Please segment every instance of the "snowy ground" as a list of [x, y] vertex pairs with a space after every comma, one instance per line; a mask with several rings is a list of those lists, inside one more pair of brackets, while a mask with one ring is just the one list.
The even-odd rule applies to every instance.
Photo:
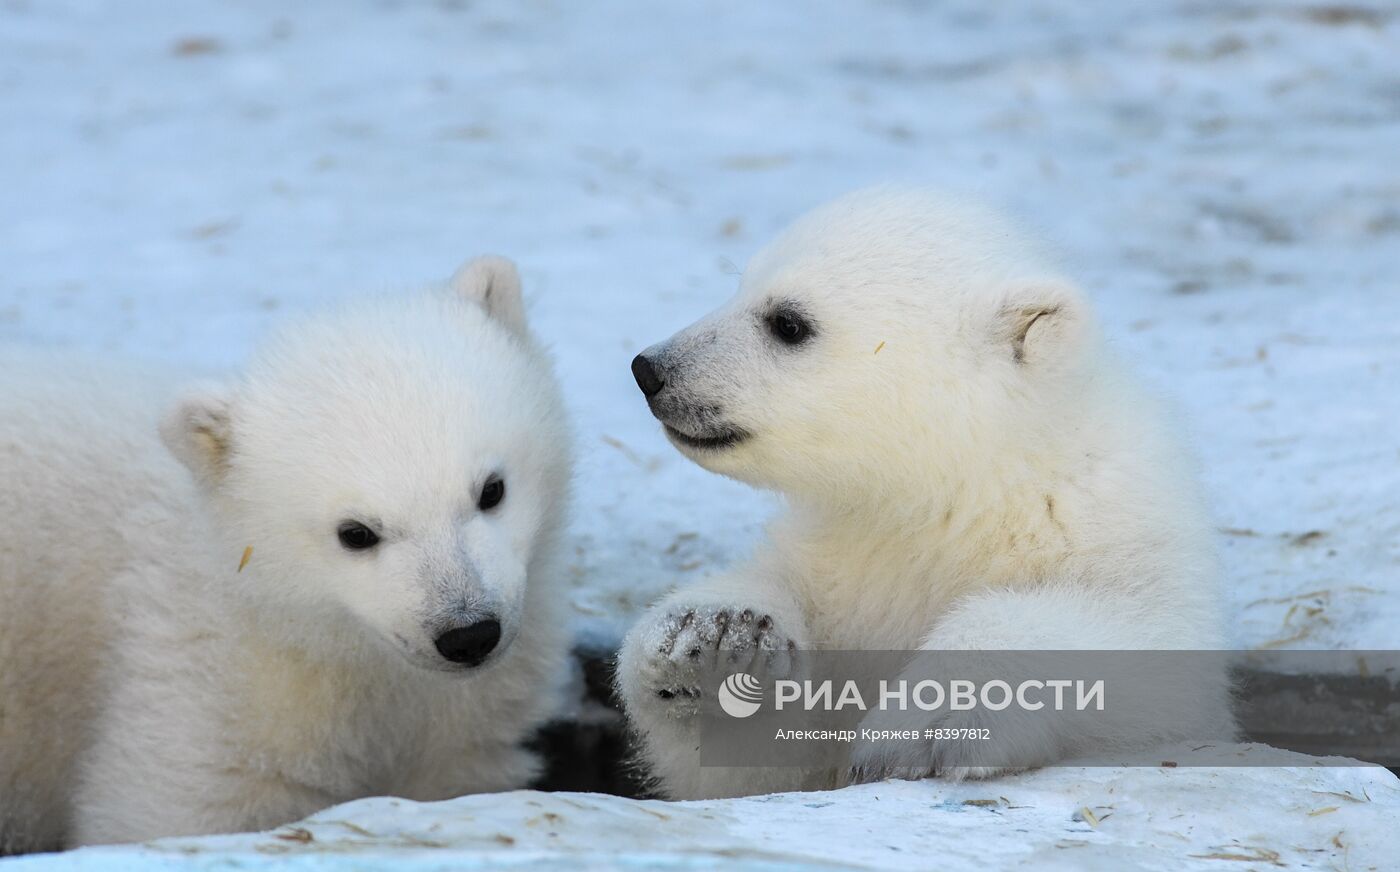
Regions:
[[[1392, 868], [1400, 850], [1400, 787], [1384, 769], [1310, 767], [1311, 758], [1297, 757], [1298, 768], [1055, 769], [987, 784], [888, 782], [828, 793], [785, 794], [717, 802], [661, 803], [585, 794], [519, 792], [429, 804], [374, 798], [327, 810], [302, 823], [259, 835], [168, 840], [137, 848], [104, 848], [0, 863], [3, 872], [83, 872], [111, 869], [174, 870], [295, 868], [305, 870], [399, 869], [419, 872], [473, 869], [847, 869], [970, 870], [1023, 868], [1038, 870], [1211, 870], [1223, 872], [1276, 868], [1362, 871]], [[1189, 749], [1163, 749], [1163, 758], [1189, 762]]]
[[[573, 580], [580, 632], [607, 643], [649, 599], [743, 557], [773, 506], [768, 499], [690, 466], [665, 444], [630, 380], [630, 356], [723, 300], [749, 254], [802, 209], [849, 188], [890, 179], [982, 192], [1042, 226], [1098, 300], [1113, 334], [1148, 376], [1178, 397], [1214, 496], [1240, 645], [1397, 648], [1400, 602], [1400, 8], [1319, 3], [1060, 2], [568, 3], [331, 3], [0, 0], [0, 339], [111, 349], [193, 365], [234, 366], [272, 322], [351, 292], [442, 277], [467, 255], [498, 250], [522, 262], [537, 328], [554, 348], [573, 403], [581, 453]], [[853, 826], [891, 840], [907, 814], [929, 852], [961, 869], [979, 852], [1049, 868], [1086, 859], [1105, 868], [1251, 868], [1222, 855], [1274, 852], [1287, 864], [1363, 868], [1397, 811], [1393, 779], [1359, 770], [1180, 770], [1045, 772], [983, 788], [909, 784], [856, 789]], [[587, 853], [655, 813], [675, 816], [678, 837], [710, 845], [707, 826], [741, 836], [750, 864], [827, 859], [925, 867], [927, 858], [822, 841], [821, 796], [665, 808], [597, 798], [466, 798], [450, 807], [512, 831], [527, 865], [550, 850], [521, 818], [581, 802], [598, 807], [597, 832], [559, 833]], [[302, 850], [295, 838], [227, 842], [245, 851]], [[1102, 827], [1070, 820], [1076, 807], [1117, 805]], [[449, 807], [432, 807], [393, 826], [431, 828]], [[794, 846], [766, 854], [764, 826], [784, 828]], [[457, 864], [412, 849], [399, 854], [426, 868]], [[456, 829], [448, 843], [477, 851], [476, 835]], [[1012, 800], [999, 808], [961, 805], [984, 795]], [[387, 800], [360, 806], [369, 822], [382, 820]], [[668, 862], [706, 866], [712, 855], [681, 854]], [[146, 858], [167, 866], [185, 855], [165, 850]], [[310, 826], [320, 844], [336, 830]]]
[[1070, 267], [1095, 292], [1118, 342], [1181, 402], [1213, 488], [1241, 644], [1395, 648], [1400, 617], [1400, 98], [1400, 9], [1290, 3], [879, 2], [631, 4], [400, 2], [345, 4], [0, 1], [0, 211], [5, 267], [0, 273], [0, 339], [71, 343], [187, 362], [235, 365], [270, 323], [351, 291], [441, 277], [470, 253], [504, 251], [522, 262], [538, 328], [555, 349], [573, 402], [582, 449], [574, 583], [581, 629], [607, 640], [657, 593], [729, 563], [749, 550], [770, 501], [691, 466], [666, 445], [630, 381], [629, 357], [724, 299], [749, 254], [796, 213], [830, 195], [879, 180], [914, 180], [980, 192], [1038, 223], [1063, 246]]

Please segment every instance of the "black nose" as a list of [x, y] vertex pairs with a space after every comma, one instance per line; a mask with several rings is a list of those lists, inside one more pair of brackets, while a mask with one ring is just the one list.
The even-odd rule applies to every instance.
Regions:
[[644, 354], [639, 354], [633, 360], [631, 366], [632, 372], [639, 387], [646, 397], [651, 398], [661, 391], [665, 383], [650, 360]]
[[442, 633], [435, 641], [436, 648], [445, 659], [452, 662], [476, 666], [483, 662], [499, 642], [502, 627], [497, 619], [485, 619], [464, 627], [455, 628]]

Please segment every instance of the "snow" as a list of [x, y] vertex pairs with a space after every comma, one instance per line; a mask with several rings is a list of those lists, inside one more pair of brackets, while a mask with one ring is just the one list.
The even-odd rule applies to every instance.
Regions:
[[774, 502], [690, 465], [665, 443], [630, 380], [630, 356], [722, 301], [747, 257], [796, 213], [835, 193], [885, 179], [924, 182], [981, 193], [1044, 228], [1098, 299], [1117, 342], [1180, 402], [1214, 494], [1240, 645], [1291, 643], [1323, 647], [1392, 648], [1400, 615], [1400, 183], [1400, 20], [1362, 7], [1279, 4], [882, 2], [630, 4], [382, 2], [351, 9], [335, 4], [6, 1], [0, 36], [0, 189], [5, 192], [6, 267], [0, 275], [0, 339], [64, 343], [213, 366], [235, 365], [272, 322], [349, 293], [435, 279], [479, 251], [503, 251], [522, 262], [536, 327], [555, 350], [573, 405], [582, 452], [573, 572], [580, 631], [606, 645], [658, 594], [744, 557]]
[[[408, 870], [509, 868], [630, 869], [712, 869], [719, 865], [761, 870], [856, 868], [982, 870], [991, 868], [1165, 870], [1290, 867], [1359, 870], [1387, 868], [1400, 853], [1400, 786], [1385, 769], [1323, 767], [1297, 754], [1288, 767], [1189, 768], [1191, 750], [1166, 747], [1162, 759], [1181, 762], [1180, 768], [1057, 768], [987, 783], [887, 782], [828, 792], [785, 794], [722, 801], [669, 803], [588, 794], [520, 792], [422, 804], [382, 797], [346, 804], [268, 833], [160, 841], [143, 846], [87, 849], [72, 853], [0, 862], [3, 872], [70, 870], [304, 869], [343, 870], [386, 867]], [[1240, 747], [1242, 764], [1265, 749]]]
[[[442, 278], [468, 255], [495, 250], [522, 263], [534, 325], [555, 351], [575, 415], [581, 457], [571, 579], [580, 634], [604, 647], [658, 594], [743, 559], [775, 501], [695, 468], [667, 446], [630, 380], [630, 356], [722, 301], [750, 253], [800, 211], [846, 189], [885, 180], [931, 183], [986, 195], [1045, 229], [1098, 301], [1115, 340], [1181, 407], [1214, 499], [1239, 645], [1394, 649], [1400, 606], [1400, 16], [1392, 9], [1313, 3], [918, 2], [829, 0], [798, 5], [715, 0], [682, 4], [522, 2], [313, 4], [66, 0], [0, 0], [0, 239], [0, 339], [113, 350], [198, 367], [234, 367], [272, 323], [351, 293]], [[524, 822], [547, 810], [575, 820], [575, 802], [595, 808], [558, 837], [587, 858], [626, 844], [623, 863], [709, 866], [718, 843], [742, 845], [744, 864], [777, 868], [820, 861], [970, 867], [975, 855], [1047, 867], [1222, 868], [1204, 855], [1276, 850], [1288, 863], [1364, 867], [1394, 843], [1395, 782], [1380, 772], [1303, 770], [1053, 770], [983, 786], [881, 784], [826, 798], [811, 795], [677, 806], [523, 793], [420, 807], [372, 799], [353, 808], [370, 831], [424, 833], [439, 823], [452, 853], [423, 852], [393, 836], [367, 837], [345, 857], [386, 856], [423, 868], [547, 860], [553, 845]], [[253, 866], [269, 845], [325, 869], [333, 856], [274, 837], [215, 840]], [[163, 848], [138, 855], [153, 868], [216, 863], [207, 851]], [[1070, 819], [1078, 806], [1118, 806], [1099, 828]], [[1005, 794], [1009, 807], [964, 807], [963, 799]], [[353, 836], [318, 823], [316, 845]], [[513, 847], [488, 844], [497, 828], [516, 834]], [[100, 866], [107, 854], [88, 851], [73, 861]]]

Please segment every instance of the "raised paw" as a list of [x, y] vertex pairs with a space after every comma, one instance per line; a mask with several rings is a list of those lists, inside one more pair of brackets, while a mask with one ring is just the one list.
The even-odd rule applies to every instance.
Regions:
[[745, 672], [766, 681], [792, 676], [797, 668], [801, 649], [780, 627], [771, 614], [749, 608], [722, 606], [694, 606], [668, 610], [655, 616], [647, 626], [638, 629], [631, 663], [623, 665], [637, 673], [624, 679], [636, 695], [646, 695], [668, 707], [673, 715], [685, 718], [698, 712], [703, 690], [735, 672]]

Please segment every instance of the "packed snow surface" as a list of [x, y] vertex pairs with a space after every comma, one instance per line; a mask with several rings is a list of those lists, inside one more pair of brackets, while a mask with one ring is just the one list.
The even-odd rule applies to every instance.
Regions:
[[[980, 870], [1016, 867], [1039, 870], [1216, 870], [1286, 868], [1369, 870], [1392, 868], [1400, 850], [1400, 785], [1385, 769], [1318, 767], [1316, 759], [1290, 754], [1297, 768], [1190, 768], [1190, 748], [1163, 748], [1163, 768], [1057, 768], [985, 783], [885, 782], [826, 793], [782, 794], [722, 801], [669, 803], [588, 794], [521, 792], [423, 804], [383, 797], [350, 803], [267, 833], [161, 841], [141, 846], [91, 849], [0, 863], [2, 872], [46, 872], [50, 870], [351, 869], [453, 870], [486, 868], [649, 869], [714, 869], [720, 866], [762, 870], [877, 868], [920, 870]], [[1240, 746], [1240, 762], [1268, 752], [1266, 748]]]

